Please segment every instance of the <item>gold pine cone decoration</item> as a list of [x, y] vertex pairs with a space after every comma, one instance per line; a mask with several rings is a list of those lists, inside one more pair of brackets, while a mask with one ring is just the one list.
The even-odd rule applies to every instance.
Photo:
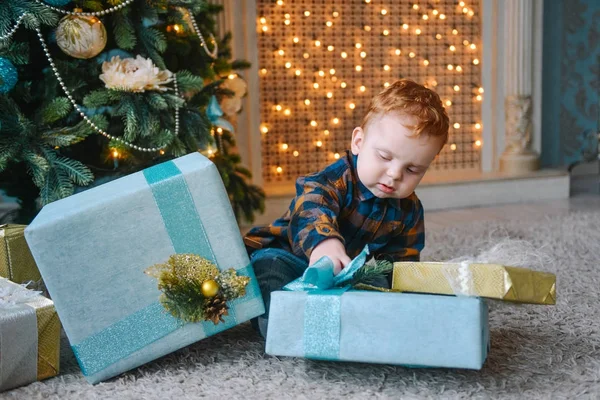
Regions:
[[204, 312], [204, 316], [205, 320], [210, 320], [216, 325], [220, 322], [225, 322], [222, 316], [228, 315], [228, 307], [225, 299], [221, 295], [217, 295], [213, 297], [206, 299], [205, 303]]
[[67, 15], [60, 21], [56, 31], [56, 40], [57, 44], [62, 51], [70, 56], [81, 59], [89, 59], [94, 57], [100, 53], [105, 47], [107, 42], [107, 33], [103, 24], [97, 17], [91, 16]]

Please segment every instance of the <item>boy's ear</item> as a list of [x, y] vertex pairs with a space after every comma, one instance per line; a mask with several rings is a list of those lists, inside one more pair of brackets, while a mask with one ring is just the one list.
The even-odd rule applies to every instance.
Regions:
[[351, 150], [354, 155], [358, 155], [365, 139], [364, 134], [365, 136], [365, 134], [364, 130], [360, 127], [356, 127], [353, 131], [352, 135], [351, 144]]

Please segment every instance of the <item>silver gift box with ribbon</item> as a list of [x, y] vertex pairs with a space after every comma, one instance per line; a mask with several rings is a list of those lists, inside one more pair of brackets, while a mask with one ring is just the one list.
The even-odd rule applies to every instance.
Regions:
[[[89, 382], [95, 383], [117, 375], [264, 313], [264, 305], [225, 188], [214, 164], [198, 152], [147, 169], [45, 206], [24, 233], [42, 275], [83, 373]], [[243, 296], [227, 302], [228, 311], [218, 323], [207, 321], [188, 323], [170, 314], [163, 305], [156, 280], [143, 272], [152, 265], [166, 262], [173, 254], [194, 254], [212, 262], [222, 271], [235, 268], [237, 275], [250, 277]]]
[[60, 323], [52, 301], [44, 297], [38, 292], [30, 290], [23, 286], [10, 281], [4, 278], [0, 278], [0, 392], [57, 375], [59, 371], [60, 354]]

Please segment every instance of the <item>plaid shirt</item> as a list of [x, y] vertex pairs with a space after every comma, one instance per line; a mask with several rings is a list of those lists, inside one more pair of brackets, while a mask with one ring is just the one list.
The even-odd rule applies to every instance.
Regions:
[[270, 225], [251, 229], [244, 239], [250, 253], [259, 248], [275, 247], [284, 249], [303, 259], [309, 260], [312, 249], [325, 239], [334, 237], [339, 239], [344, 243], [348, 257], [355, 258], [367, 243], [371, 253], [377, 258], [384, 258], [393, 261], [417, 261], [424, 246], [424, 222], [422, 205], [415, 193], [404, 199], [388, 199], [378, 198], [359, 181], [356, 171], [357, 157], [348, 151], [345, 156], [318, 173], [299, 178], [296, 183], [296, 195], [286, 213]]

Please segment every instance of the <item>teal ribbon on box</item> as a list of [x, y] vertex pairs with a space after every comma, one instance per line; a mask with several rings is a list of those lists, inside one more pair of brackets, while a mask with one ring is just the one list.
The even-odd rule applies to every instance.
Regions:
[[305, 307], [304, 318], [304, 336], [303, 345], [306, 358], [335, 361], [339, 360], [340, 344], [342, 295], [351, 288], [348, 283], [356, 272], [365, 264], [369, 251], [366, 245], [362, 252], [347, 265], [339, 274], [334, 276], [334, 267], [332, 261], [327, 257], [323, 257], [314, 264], [305, 270], [303, 276], [285, 286], [284, 290], [295, 291], [307, 291], [308, 295]]
[[[72, 347], [84, 376], [92, 375], [162, 338], [186, 324], [169, 314], [158, 301], [148, 306], [94, 334]], [[173, 161], [169, 161], [144, 170], [143, 173], [152, 191], [156, 204], [161, 215], [173, 247], [178, 254], [189, 253], [197, 254], [216, 263], [216, 257], [211, 247], [205, 230], [184, 177]], [[198, 323], [205, 335], [198, 338], [207, 337], [237, 325], [240, 317], [235, 309], [260, 297], [254, 273], [250, 265], [237, 270], [237, 274], [250, 277], [245, 296], [229, 302], [229, 315], [224, 318], [225, 322], [215, 325], [211, 322]], [[141, 273], [141, 280], [146, 275]]]

